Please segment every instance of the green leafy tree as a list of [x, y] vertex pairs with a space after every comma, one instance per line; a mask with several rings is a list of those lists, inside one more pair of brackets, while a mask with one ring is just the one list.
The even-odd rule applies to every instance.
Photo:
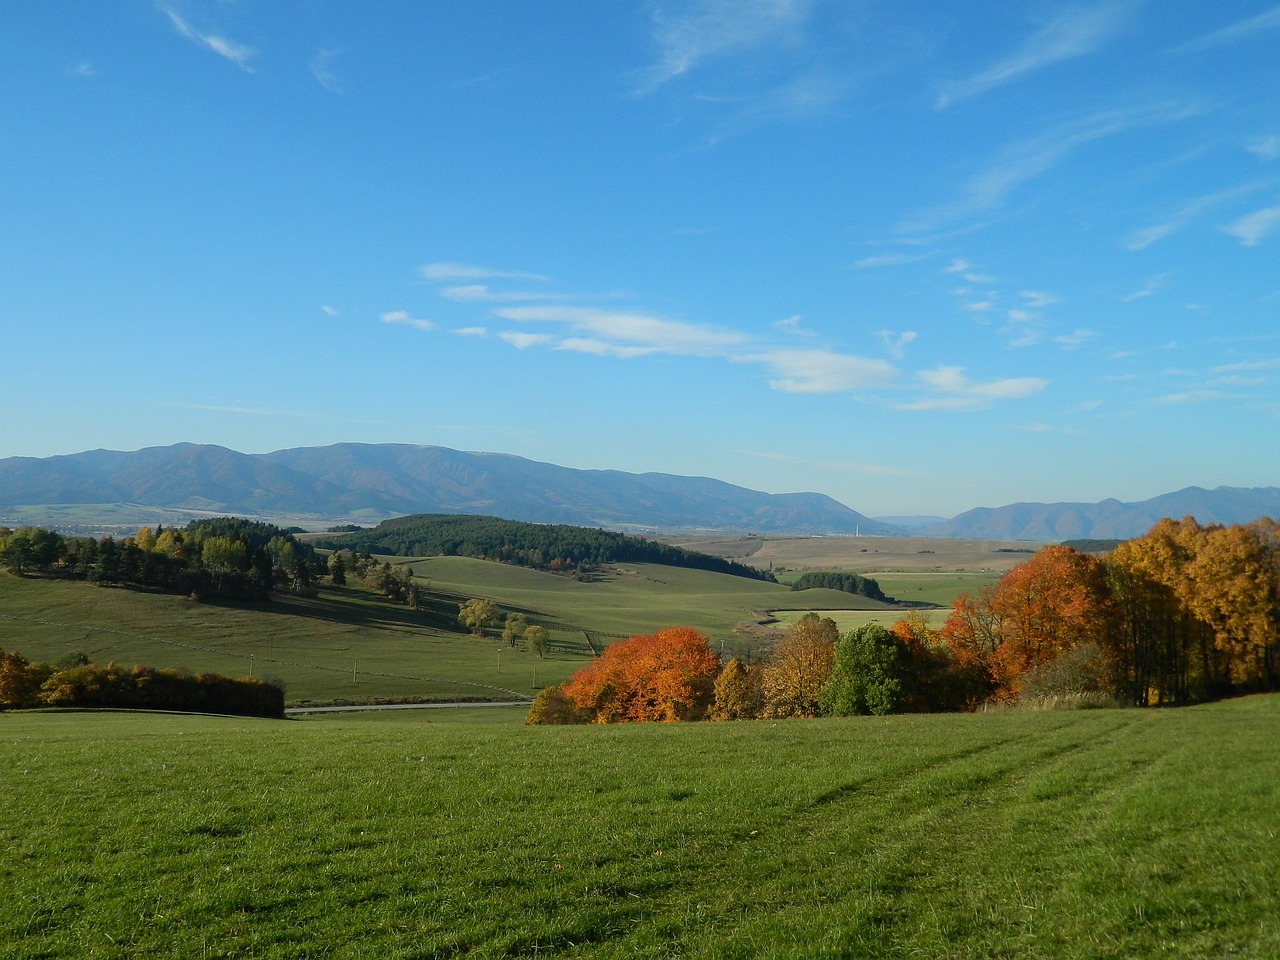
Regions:
[[882, 715], [900, 711], [911, 693], [913, 668], [911, 652], [906, 645], [887, 629], [873, 623], [848, 632], [836, 643], [832, 672], [819, 697], [822, 713], [827, 716]]
[[335, 551], [329, 556], [328, 565], [331, 581], [336, 586], [344, 586], [346, 583], [346, 575], [347, 565], [342, 551]]

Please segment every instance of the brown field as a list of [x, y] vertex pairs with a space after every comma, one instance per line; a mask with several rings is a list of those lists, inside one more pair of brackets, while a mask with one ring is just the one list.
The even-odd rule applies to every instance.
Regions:
[[775, 572], [837, 570], [868, 574], [895, 572], [914, 573], [964, 572], [1002, 574], [1023, 561], [1045, 544], [1026, 541], [943, 539], [911, 537], [706, 537], [662, 538], [674, 545], [739, 561], [761, 569], [771, 569]]

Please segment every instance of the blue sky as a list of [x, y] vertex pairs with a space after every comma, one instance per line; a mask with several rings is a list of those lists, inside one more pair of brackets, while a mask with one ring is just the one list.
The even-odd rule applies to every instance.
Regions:
[[1280, 5], [1263, 2], [946, 3], [939, 0], [689, 0], [679, 3], [388, 2], [375, 4], [249, 0], [47, 0], [0, 5], [0, 344], [6, 385], [0, 456], [37, 456], [195, 441], [255, 452], [346, 441], [415, 443], [508, 453], [574, 467], [705, 475], [769, 492], [821, 491], [869, 515], [943, 514], [1019, 501], [1138, 500], [1191, 485], [1280, 485]]

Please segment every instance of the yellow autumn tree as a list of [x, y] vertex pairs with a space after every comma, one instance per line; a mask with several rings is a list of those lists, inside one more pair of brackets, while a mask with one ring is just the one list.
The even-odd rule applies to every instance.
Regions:
[[819, 694], [829, 678], [833, 668], [835, 644], [838, 638], [838, 627], [833, 620], [808, 613], [779, 640], [762, 672], [761, 683], [764, 704], [762, 715], [769, 718], [813, 717], [819, 714]]

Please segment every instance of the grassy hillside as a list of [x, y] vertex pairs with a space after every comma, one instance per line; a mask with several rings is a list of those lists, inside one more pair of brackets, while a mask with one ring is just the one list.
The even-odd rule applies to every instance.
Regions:
[[420, 614], [356, 589], [326, 589], [316, 598], [285, 597], [266, 603], [208, 604], [179, 597], [97, 587], [89, 584], [22, 579], [0, 574], [0, 647], [18, 650], [30, 659], [50, 662], [81, 652], [96, 662], [141, 663], [242, 676], [252, 672], [284, 680], [288, 700], [366, 699], [375, 697], [508, 698], [511, 690], [530, 696], [535, 686], [565, 678], [591, 655], [581, 635], [561, 635], [545, 660], [444, 628], [455, 607]]
[[550, 625], [622, 634], [644, 633], [675, 624], [692, 626], [708, 634], [715, 641], [733, 639], [733, 626], [760, 611], [776, 609], [883, 609], [885, 604], [835, 590], [793, 591], [782, 585], [703, 571], [650, 564], [630, 564], [613, 569], [594, 580], [585, 582], [551, 574], [466, 558], [444, 557], [410, 562], [416, 575], [427, 579], [433, 590], [462, 593], [469, 590], [517, 607], [540, 611]]
[[[756, 642], [734, 630], [769, 609], [828, 610], [883, 608], [882, 604], [833, 590], [792, 591], [781, 585], [704, 571], [645, 564], [622, 567], [589, 582], [519, 567], [451, 556], [410, 562], [417, 576], [427, 579], [431, 608], [417, 613], [354, 587], [322, 590], [318, 598], [280, 597], [268, 603], [195, 603], [185, 598], [52, 580], [23, 579], [0, 572], [0, 648], [18, 650], [30, 659], [51, 662], [80, 652], [97, 662], [143, 663], [242, 676], [252, 671], [284, 680], [289, 701], [379, 697], [509, 697], [508, 690], [530, 695], [536, 687], [564, 679], [592, 654], [582, 631], [591, 631], [596, 642], [673, 625], [690, 625], [704, 632], [729, 655], [755, 648]], [[552, 644], [546, 660], [459, 633], [454, 623], [458, 600], [476, 596], [490, 599], [549, 628]]]
[[6, 797], [0, 875], [0, 957], [614, 957], [1274, 957], [1280, 954], [1280, 792], [1275, 743], [1280, 730], [1280, 699], [1268, 696], [1181, 710], [991, 714], [616, 728], [542, 728], [402, 719], [267, 721], [133, 714], [13, 714], [0, 716], [0, 796]]

